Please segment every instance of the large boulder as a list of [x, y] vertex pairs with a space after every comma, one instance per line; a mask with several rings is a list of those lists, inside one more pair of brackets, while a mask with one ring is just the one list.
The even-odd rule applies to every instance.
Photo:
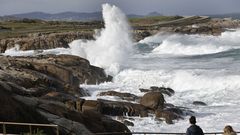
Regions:
[[149, 92], [145, 94], [144, 95], [141, 99], [140, 102], [141, 106], [142, 105], [149, 108], [154, 109], [154, 110], [160, 108], [161, 110], [164, 106], [165, 99], [164, 98], [163, 94], [160, 92]]

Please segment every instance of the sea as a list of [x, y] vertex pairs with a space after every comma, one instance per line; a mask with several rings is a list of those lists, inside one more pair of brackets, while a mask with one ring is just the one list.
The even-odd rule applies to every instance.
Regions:
[[[240, 37], [240, 29], [228, 29], [219, 36], [205, 35], [201, 35], [173, 34], [161, 32], [137, 42], [133, 40], [131, 32], [132, 28], [128, 24], [125, 14], [118, 7], [108, 4], [103, 4], [103, 17], [105, 24], [104, 28], [96, 32], [94, 40], [87, 40], [79, 39], [69, 43], [70, 48], [59, 48], [44, 50], [39, 54], [63, 54], [76, 55], [88, 59], [92, 65], [98, 66], [104, 68], [106, 73], [113, 76], [113, 81], [94, 85], [80, 84], [81, 87], [87, 90], [92, 95], [89, 97], [83, 97], [87, 99], [95, 99], [100, 98], [117, 101], [122, 100], [116, 97], [108, 96], [101, 97], [97, 96], [98, 92], [113, 90], [120, 92], [126, 92], [142, 96], [144, 93], [139, 92], [139, 88], [148, 88], [152, 86], [165, 87], [169, 87], [175, 90], [175, 94], [171, 97], [165, 96], [166, 102], [171, 103], [177, 106], [185, 107], [193, 111], [197, 119], [197, 124], [202, 128], [204, 132], [222, 132], [225, 125], [231, 125], [236, 131], [240, 131]], [[189, 125], [188, 118], [191, 116], [183, 116], [184, 119], [175, 120], [173, 124], [169, 124], [154, 119], [154, 115], [145, 118], [137, 117], [130, 117], [135, 126], [129, 126], [129, 129], [134, 132], [180, 132], [184, 133]], [[26, 51], [19, 50], [19, 44], [8, 50], [2, 55], [20, 56], [33, 55], [40, 55], [32, 50]], [[193, 101], [201, 101], [207, 104], [207, 106], [199, 106], [193, 105]]]

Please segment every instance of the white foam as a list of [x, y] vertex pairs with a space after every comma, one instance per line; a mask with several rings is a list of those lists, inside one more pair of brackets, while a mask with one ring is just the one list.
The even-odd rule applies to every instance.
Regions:
[[86, 58], [90, 61], [91, 64], [104, 68], [108, 74], [116, 74], [124, 63], [128, 60], [128, 58], [132, 51], [132, 37], [130, 33], [130, 28], [128, 24], [127, 20], [124, 14], [118, 7], [109, 5], [110, 4], [103, 4], [103, 17], [105, 25], [105, 28], [101, 30], [100, 34], [96, 35], [96, 40], [89, 41], [85, 41], [79, 40], [70, 43], [70, 47], [72, 51], [72, 54], [80, 56]]
[[233, 32], [224, 32], [219, 36], [196, 35], [185, 35], [173, 34], [169, 35], [169, 34], [160, 33], [151, 37], [148, 37], [140, 41], [140, 43], [148, 43], [155, 42], [159, 43], [159, 47], [155, 48], [152, 53], [160, 54], [164, 54], [183, 55], [192, 55], [207, 54], [216, 53], [224, 51], [231, 49], [240, 48], [240, 41], [238, 40], [240, 36], [240, 30], [237, 30]]

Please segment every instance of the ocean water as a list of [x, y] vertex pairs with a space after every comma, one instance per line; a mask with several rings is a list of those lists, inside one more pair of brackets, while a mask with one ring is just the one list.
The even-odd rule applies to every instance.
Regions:
[[[176, 93], [171, 97], [166, 97], [166, 101], [175, 105], [186, 107], [194, 111], [197, 118], [197, 124], [201, 126], [205, 132], [219, 132], [223, 131], [224, 126], [228, 124], [232, 125], [235, 130], [240, 131], [240, 75], [240, 30], [236, 30], [235, 32], [225, 32], [220, 36], [188, 35], [167, 35], [163, 33], [147, 38], [135, 44], [134, 48], [134, 52], [129, 59], [127, 64], [123, 65], [123, 67], [114, 77], [113, 83], [105, 83], [98, 85], [80, 85], [92, 92], [92, 99], [101, 98], [96, 96], [99, 91], [113, 90], [111, 89], [121, 92], [126, 92], [133, 93], [140, 96], [144, 93], [139, 92], [139, 88], [148, 88], [151, 86], [164, 86], [173, 88]], [[171, 125], [154, 120], [154, 117], [143, 118], [135, 117], [134, 123], [135, 127], [128, 127], [133, 131], [168, 132], [185, 132], [187, 127], [189, 126], [188, 120], [189, 116], [187, 116], [182, 120], [175, 121], [175, 124]], [[195, 106], [191, 103], [194, 101], [204, 101], [208, 106]], [[103, 97], [108, 99], [111, 97]]]
[[[126, 20], [124, 13], [117, 7], [109, 4], [103, 4], [103, 15], [105, 23], [105, 28], [98, 33], [95, 40], [85, 41], [80, 39], [70, 43], [70, 48], [60, 48], [45, 50], [40, 54], [68, 54], [80, 56], [88, 59], [91, 64], [104, 68], [107, 74], [113, 75], [113, 81], [96, 85], [92, 85], [80, 84], [80, 87], [87, 89], [91, 93], [91, 97], [84, 97], [88, 99], [104, 98], [110, 100], [119, 100], [118, 98], [109, 96], [105, 97], [101, 97], [95, 96], [102, 91], [113, 90], [121, 92], [129, 92], [140, 96], [143, 95], [138, 88], [148, 88], [151, 86], [161, 86], [170, 87], [174, 89], [176, 93], [171, 97], [165, 97], [167, 102], [180, 106], [186, 107], [194, 111], [197, 118], [197, 124], [200, 125], [205, 132], [219, 132], [223, 131], [224, 125], [231, 124], [236, 131], [240, 131], [240, 66], [240, 30], [222, 32], [221, 36], [194, 35], [189, 35], [169, 34], [161, 33], [144, 39], [138, 42], [133, 42], [131, 36], [130, 28]], [[133, 121], [134, 126], [129, 128], [133, 131], [164, 132], [185, 132], [189, 125], [188, 120], [189, 116], [185, 116], [183, 120], [177, 120], [171, 125], [154, 120], [154, 116], [145, 118], [135, 117]], [[19, 51], [17, 44], [16, 47], [6, 51], [3, 55], [38, 55], [33, 51]], [[192, 101], [204, 101], [208, 106], [193, 106]]]

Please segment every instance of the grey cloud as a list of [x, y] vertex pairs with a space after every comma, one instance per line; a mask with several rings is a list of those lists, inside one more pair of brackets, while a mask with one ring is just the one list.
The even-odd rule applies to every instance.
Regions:
[[142, 14], [146, 14], [153, 11], [157, 11], [157, 12], [169, 15], [174, 15], [178, 14], [181, 15], [212, 14], [238, 12], [240, 12], [240, 0], [0, 0], [0, 15], [5, 15], [9, 14], [29, 12], [36, 11], [40, 11], [50, 13], [54, 13], [67, 11], [84, 12], [92, 12], [101, 10], [101, 4], [105, 3], [109, 3], [114, 4], [122, 9], [124, 12], [129, 13]]

